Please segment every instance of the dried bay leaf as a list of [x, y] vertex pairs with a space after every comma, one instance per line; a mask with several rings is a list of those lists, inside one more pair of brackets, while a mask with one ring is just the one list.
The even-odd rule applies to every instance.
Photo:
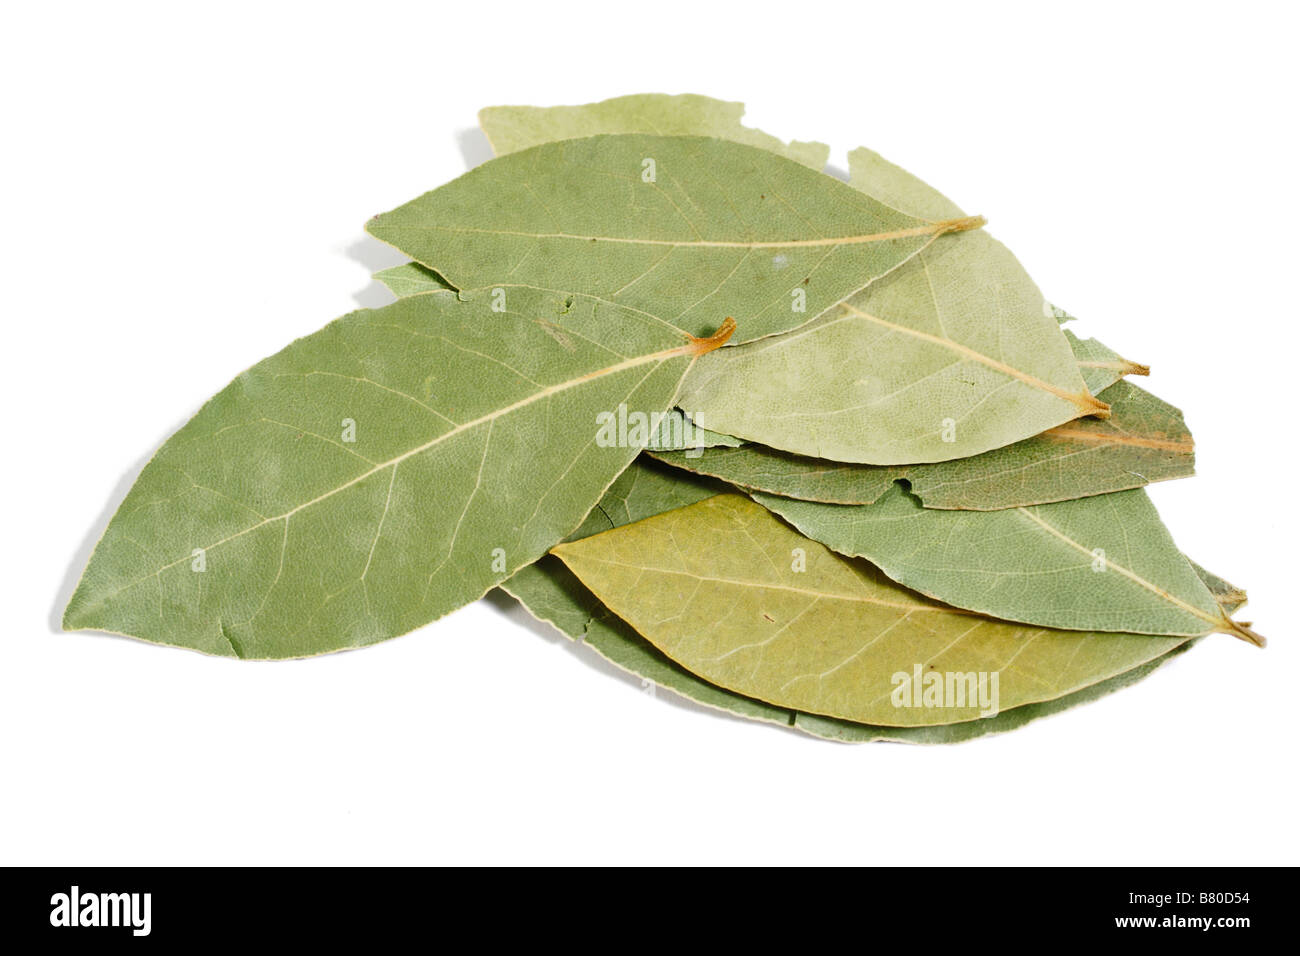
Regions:
[[983, 220], [966, 217], [935, 222], [899, 212], [842, 183], [763, 149], [705, 137], [618, 134], [549, 143], [500, 157], [368, 223], [368, 231], [437, 273], [457, 289], [494, 285], [508, 297], [512, 289], [537, 286], [585, 294], [656, 316], [693, 335], [708, 336], [727, 315], [740, 322], [736, 341], [748, 341], [796, 328], [886, 274], [949, 232], [977, 229]]
[[[740, 347], [697, 366], [684, 386], [680, 406], [702, 426], [805, 456], [871, 464], [901, 464], [952, 460], [998, 448], [1083, 416], [1107, 413], [1084, 383], [1055, 317], [1045, 313], [1043, 296], [1008, 250], [986, 233], [973, 233], [935, 244], [893, 274], [791, 336]], [[960, 216], [961, 210], [943, 195], [868, 149], [850, 153], [850, 184], [896, 207], [923, 217]]]
[[915, 708], [892, 705], [893, 675], [912, 673], [915, 665], [944, 672], [998, 672], [1001, 711], [1063, 697], [1153, 661], [1186, 642], [1188, 638], [1053, 630], [994, 620], [943, 605], [901, 587], [863, 561], [843, 557], [798, 533], [752, 501], [736, 495], [723, 495], [558, 547], [553, 551], [605, 606], [687, 671], [712, 684], [776, 706], [861, 723], [896, 727], [929, 726], [978, 719], [978, 707]]
[[1085, 382], [1092, 393], [1101, 397], [1101, 393], [1127, 375], [1147, 376], [1151, 373], [1149, 367], [1127, 360], [1095, 339], [1081, 339], [1068, 329], [1062, 329], [1063, 333], [1070, 345]]
[[[917, 177], [869, 149], [862, 147], [850, 152], [850, 184], [874, 195], [897, 208], [925, 217], [936, 216], [944, 217], [961, 215], [961, 209], [944, 195]], [[1148, 375], [1149, 367], [1125, 359], [1095, 339], [1081, 339], [1069, 330], [1063, 330], [1088, 389], [1094, 395], [1098, 395], [1125, 375]], [[1075, 320], [1072, 316], [1045, 300], [1041, 303], [1044, 314], [1060, 324]]]
[[1105, 404], [1090, 394], [1056, 321], [1042, 315], [1042, 296], [1008, 250], [983, 232], [941, 239], [888, 277], [796, 332], [731, 349], [697, 365], [683, 387], [678, 405], [702, 427], [809, 457], [882, 465], [942, 461], [966, 457], [1007, 445], [1080, 417], [1108, 412]]
[[1099, 395], [1112, 407], [1109, 419], [1079, 419], [1006, 447], [954, 461], [904, 466], [860, 465], [808, 458], [750, 443], [731, 448], [711, 448], [694, 455], [656, 449], [651, 454], [675, 467], [713, 476], [742, 487], [793, 498], [841, 504], [871, 504], [902, 478], [927, 509], [995, 510], [1054, 502], [1136, 488], [1153, 482], [1191, 476], [1194, 472], [1194, 443], [1179, 410], [1134, 385], [1120, 381]]
[[917, 467], [907, 475], [911, 489], [931, 509], [993, 510], [1056, 502], [1138, 488], [1150, 483], [1192, 476], [1195, 465], [1195, 445], [1180, 410], [1133, 384], [1120, 380], [1101, 393], [1113, 410], [1110, 419], [1079, 419], [1013, 445], [964, 460]]
[[[582, 640], [606, 659], [623, 670], [701, 704], [750, 719], [794, 727], [812, 735], [845, 742], [894, 741], [925, 744], [948, 743], [1015, 729], [1030, 721], [1096, 699], [1137, 682], [1195, 642], [1190, 641], [1147, 664], [1052, 701], [1015, 708], [989, 718], [946, 725], [898, 728], [849, 722], [780, 708], [717, 687], [687, 671], [605, 608], [559, 559], [549, 554], [503, 583], [500, 587], [518, 600], [536, 618], [550, 624], [571, 639]], [[637, 461], [611, 488], [584, 527], [597, 534], [606, 524], [616, 527], [666, 511], [696, 495], [708, 495], [711, 487], [694, 483], [673, 491], [666, 483], [680, 479]], [[1230, 614], [1245, 601], [1244, 592], [1195, 565]], [[628, 497], [627, 488], [644, 481], [644, 493]]]
[[[778, 139], [754, 132], [738, 125], [744, 106], [700, 97], [668, 97], [650, 94], [624, 97], [582, 107], [537, 108], [533, 107], [488, 108], [480, 114], [483, 127], [498, 153], [525, 146], [577, 136], [631, 131], [696, 133], [730, 139], [781, 151], [783, 147]], [[962, 216], [962, 210], [930, 186], [869, 150], [860, 149], [851, 154], [851, 184], [888, 205], [926, 219], [947, 219]], [[1083, 378], [1094, 395], [1116, 379], [1104, 369], [1085, 368]], [[1065, 314], [1031, 295], [1029, 308], [1055, 321], [1065, 318]], [[1085, 357], [1085, 362], [1124, 362], [1106, 349], [1106, 354]], [[737, 429], [724, 427], [718, 420], [711, 427], [716, 431], [735, 434]], [[784, 448], [789, 446], [762, 437], [754, 439]], [[1124, 361], [1133, 374], [1142, 367]], [[1039, 322], [1037, 330], [1042, 333], [1046, 326]], [[849, 460], [865, 460], [851, 456]]]
[[653, 410], [668, 410], [683, 375], [698, 355], [726, 339], [694, 340], [661, 320], [582, 296], [519, 289], [504, 312], [493, 311], [490, 291], [419, 295], [341, 318], [241, 374], [161, 447], [140, 475], [100, 540], [64, 615], [65, 628], [103, 630], [228, 656], [264, 658], [298, 657], [368, 644], [404, 633], [471, 601], [574, 531], [636, 454], [636, 447], [603, 447], [595, 441], [597, 415], [622, 403]]
[[[787, 144], [778, 138], [741, 124], [745, 104], [696, 95], [635, 94], [579, 106], [543, 107], [519, 106], [488, 107], [479, 112], [479, 124], [497, 157], [554, 141], [615, 133], [651, 133], [657, 135], [695, 135], [710, 136], [769, 150], [817, 171], [824, 169], [830, 148], [822, 143], [793, 141]], [[397, 297], [449, 287], [433, 270], [413, 262], [379, 272], [374, 277], [390, 288]]]
[[700, 678], [669, 658], [622, 620], [608, 611], [558, 558], [549, 555], [523, 571], [534, 572], [521, 580], [522, 571], [501, 585], [536, 618], [550, 624], [571, 639], [580, 640], [605, 659], [625, 671], [704, 706], [752, 720], [791, 727], [816, 737], [848, 743], [886, 741], [930, 745], [961, 742], [987, 735], [1008, 732], [1035, 720], [1100, 698], [1136, 683], [1196, 643], [1194, 638], [1155, 659], [1123, 673], [1051, 700], [1008, 709], [988, 718], [925, 726], [895, 727], [854, 722], [782, 708], [726, 690]]
[[745, 104], [696, 95], [635, 94], [579, 106], [542, 107], [516, 106], [487, 107], [479, 112], [479, 123], [495, 154], [502, 155], [550, 142], [607, 133], [651, 133], [659, 135], [707, 135], [769, 150], [818, 171], [824, 168], [830, 149], [822, 143], [793, 141], [787, 144], [772, 135], [741, 125]]
[[1194, 636], [1220, 631], [1262, 645], [1262, 638], [1231, 620], [1173, 542], [1144, 491], [1135, 490], [1030, 507], [985, 512], [928, 510], [901, 486], [894, 486], [870, 506], [832, 505], [754, 493], [755, 499], [804, 533], [840, 553], [866, 559], [897, 582], [947, 604], [1010, 621], [1063, 629]]

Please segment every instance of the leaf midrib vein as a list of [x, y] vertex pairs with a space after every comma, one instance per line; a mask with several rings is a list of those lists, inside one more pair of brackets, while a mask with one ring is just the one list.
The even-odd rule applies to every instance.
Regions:
[[[1180, 609], [1208, 623], [1214, 628], [1221, 626], [1223, 622], [1217, 618], [1179, 598], [1142, 577], [1135, 572], [1107, 558], [1105, 560], [1105, 568], [1114, 570], [1151, 593]], [[1024, 507], [1015, 509], [1031, 521], [1067, 545], [1091, 557], [1095, 557], [1092, 550], [1069, 536]]]
[[1073, 394], [1062, 388], [948, 338], [938, 336], [889, 321], [855, 307], [846, 301], [842, 307], [855, 317], [870, 321], [895, 331], [942, 347], [1025, 384], [1048, 393], [1079, 408], [1090, 408], [1101, 403], [1085, 392]]
[[638, 565], [597, 557], [587, 557], [592, 560], [609, 566], [668, 575], [681, 576], [707, 582], [746, 588], [781, 591], [820, 598], [870, 604], [907, 611], [924, 611], [979, 616], [978, 612], [937, 605], [915, 604], [887, 601], [870, 597], [831, 593], [785, 585], [725, 578], [663, 568], [648, 568]]
[[[542, 233], [433, 224], [421, 226], [416, 230], [422, 232], [431, 229], [450, 232], [506, 236], [531, 239], [556, 239], [589, 242], [593, 241], [637, 245], [716, 248], [744, 248], [749, 249], [815, 247], [862, 244], [918, 237], [933, 237], [941, 231], [941, 224], [928, 224], [880, 233], [818, 238], [814, 239], [738, 241], [730, 240], [683, 240], [584, 235], [562, 232]], [[402, 231], [400, 226], [394, 231]]]

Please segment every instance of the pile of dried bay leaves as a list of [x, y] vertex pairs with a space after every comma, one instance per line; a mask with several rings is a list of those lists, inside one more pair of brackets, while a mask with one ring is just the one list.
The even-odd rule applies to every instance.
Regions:
[[240, 374], [155, 453], [109, 524], [65, 612], [65, 628], [107, 631], [239, 658], [292, 658], [372, 644], [416, 629], [502, 586], [536, 615], [636, 675], [707, 705], [842, 741], [953, 742], [1007, 729], [1133, 684], [1211, 631], [1264, 643], [1232, 615], [1246, 596], [1180, 553], [1141, 486], [1193, 473], [1193, 442], [1178, 410], [1125, 378], [1148, 370], [1071, 331], [1006, 248], [945, 196], [865, 148], [851, 153], [848, 184], [824, 172], [826, 146], [780, 140], [741, 125], [742, 105], [695, 96], [641, 95], [573, 108], [487, 108], [480, 121], [498, 158], [370, 222], [367, 230], [413, 260], [379, 275], [399, 300], [344, 316]]

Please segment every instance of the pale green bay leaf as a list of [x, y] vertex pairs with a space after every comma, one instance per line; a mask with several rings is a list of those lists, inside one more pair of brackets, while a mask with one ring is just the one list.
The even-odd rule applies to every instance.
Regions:
[[1149, 367], [1126, 359], [1094, 338], [1081, 339], [1068, 329], [1062, 331], [1068, 341], [1089, 391], [1104, 399], [1101, 393], [1125, 376], [1132, 375], [1147, 376], [1150, 372]]
[[1110, 419], [1085, 418], [1061, 425], [1012, 445], [955, 461], [905, 466], [876, 466], [837, 462], [800, 456], [751, 443], [732, 448], [711, 448], [691, 455], [656, 449], [652, 454], [675, 467], [713, 476], [742, 487], [800, 499], [841, 504], [871, 504], [897, 480], [905, 479], [927, 509], [995, 510], [1060, 501], [1136, 488], [1158, 481], [1187, 477], [1194, 473], [1195, 445], [1179, 410], [1134, 385], [1118, 381], [1099, 396], [1112, 406]]
[[162, 446], [142, 472], [101, 538], [64, 615], [65, 628], [109, 631], [223, 655], [263, 658], [296, 657], [370, 644], [406, 632], [473, 600], [572, 532], [637, 453], [637, 448], [604, 447], [596, 441], [597, 415], [620, 405], [665, 411], [701, 346], [659, 320], [586, 297], [519, 289], [504, 312], [493, 311], [490, 292], [425, 294], [345, 316], [243, 373]]
[[1158, 658], [1185, 642], [1186, 638], [1053, 630], [994, 620], [939, 604], [896, 584], [865, 562], [842, 557], [785, 525], [760, 506], [740, 496], [722, 495], [553, 549], [597, 599], [678, 664], [706, 682], [779, 707], [887, 727], [927, 726], [979, 719], [979, 706], [895, 707], [891, 699], [895, 674], [911, 674], [915, 665], [942, 672], [999, 674], [1000, 710], [1051, 700], [1104, 681]]
[[[917, 177], [867, 148], [858, 148], [850, 153], [850, 184], [901, 210], [928, 218], [948, 218], [962, 215], [961, 209], [948, 198]], [[1097, 396], [1125, 375], [1148, 375], [1150, 368], [1127, 360], [1094, 339], [1081, 339], [1068, 330], [1063, 330], [1089, 392]], [[1044, 300], [1041, 307], [1045, 315], [1061, 325], [1075, 319], [1069, 313]]]
[[809, 536], [842, 554], [865, 558], [898, 583], [954, 606], [1004, 619], [1053, 628], [1193, 636], [1219, 631], [1254, 638], [1224, 615], [1214, 597], [1173, 542], [1144, 491], [1134, 490], [1038, 506], [984, 512], [928, 510], [901, 486], [894, 486], [870, 506], [832, 505], [754, 493], [755, 499]]
[[[872, 464], [900, 464], [951, 460], [1002, 447], [1078, 417], [1106, 411], [1087, 389], [1055, 317], [1045, 308], [1043, 296], [1008, 250], [982, 231], [938, 241], [892, 274], [797, 333], [721, 353], [697, 365], [683, 389], [682, 408], [704, 427], [806, 456]], [[931, 187], [866, 149], [850, 154], [851, 185], [903, 211], [927, 218], [959, 216], [961, 209]]]
[[479, 122], [495, 154], [502, 155], [554, 141], [610, 133], [650, 133], [660, 135], [706, 135], [765, 149], [817, 170], [824, 168], [830, 149], [822, 143], [793, 141], [789, 143], [740, 123], [745, 110], [744, 103], [722, 101], [699, 95], [632, 94], [586, 105], [549, 107], [517, 106], [488, 107], [479, 112]]
[[1082, 416], [1105, 412], [1106, 405], [1089, 394], [1058, 323], [1042, 314], [1042, 296], [1007, 249], [982, 232], [942, 238], [898, 270], [796, 332], [721, 351], [698, 363], [684, 385], [678, 405], [702, 427], [805, 456], [871, 464], [906, 464], [963, 458], [1010, 444]]
[[596, 136], [545, 144], [491, 160], [447, 184], [367, 223], [368, 231], [434, 271], [457, 289], [493, 285], [506, 291], [529, 286], [561, 288], [647, 312], [697, 336], [709, 335], [729, 315], [738, 321], [737, 343], [793, 329], [893, 270], [947, 232], [975, 228], [981, 220], [967, 219], [937, 223], [900, 213], [841, 182], [762, 149], [711, 138], [629, 134]]

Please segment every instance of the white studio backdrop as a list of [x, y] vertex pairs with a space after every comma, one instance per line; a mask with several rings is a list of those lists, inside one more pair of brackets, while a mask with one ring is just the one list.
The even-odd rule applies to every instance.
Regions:
[[[939, 863], [1296, 863], [1295, 623], [1296, 299], [1291, 288], [1297, 255], [1295, 10], [1282, 5], [964, 4], [369, 4], [65, 5], [6, 9], [0, 42], [5, 147], [0, 154], [5, 288], [3, 642], [0, 671], [0, 863], [143, 864], [514, 862]], [[1273, 640], [1265, 652], [1217, 635], [1135, 688], [1008, 735], [954, 747], [838, 746], [707, 712], [620, 674], [502, 600], [480, 602], [411, 635], [362, 651], [291, 663], [239, 663], [92, 633], [60, 634], [56, 621], [96, 537], [152, 450], [237, 372], [346, 311], [390, 300], [368, 275], [401, 259], [362, 233], [365, 219], [453, 178], [487, 155], [474, 118], [482, 105], [578, 103], [649, 91], [701, 93], [749, 103], [746, 122], [782, 137], [827, 141], [840, 168], [849, 149], [867, 144], [945, 191], [1016, 252], [1049, 298], [1081, 318], [1076, 328], [1153, 367], [1150, 388], [1184, 410], [1198, 443], [1198, 477], [1153, 487], [1155, 502], [1184, 550], [1252, 593], [1246, 617]]]

